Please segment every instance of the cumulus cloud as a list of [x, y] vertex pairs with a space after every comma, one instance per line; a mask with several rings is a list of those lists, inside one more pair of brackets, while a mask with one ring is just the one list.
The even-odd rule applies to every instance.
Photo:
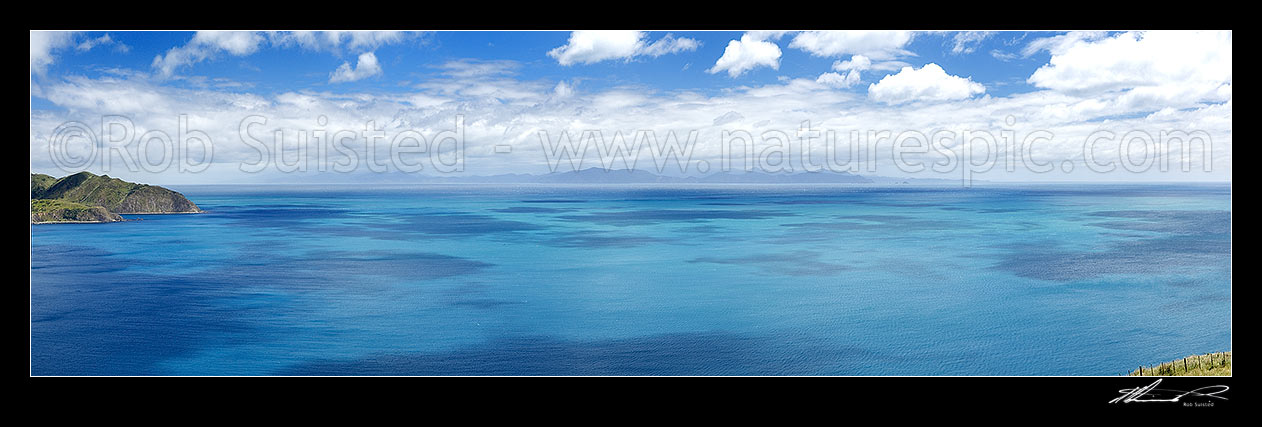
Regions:
[[861, 81], [861, 77], [858, 70], [854, 70], [852, 69], [844, 75], [834, 72], [828, 72], [820, 75], [815, 81], [819, 83], [834, 88], [847, 88], [853, 86]]
[[1126, 102], [1155, 103], [1153, 110], [1166, 106], [1179, 107], [1198, 102], [1220, 102], [1229, 100], [1232, 80], [1232, 35], [1230, 31], [1150, 31], [1121, 33], [1108, 37], [1075, 33], [1037, 41], [1030, 44], [1040, 50], [1047, 49], [1052, 55], [1051, 60], [1032, 74], [1027, 81], [1034, 86], [1059, 91], [1081, 93], [1125, 91], [1121, 98]]
[[48, 66], [54, 62], [53, 51], [70, 46], [73, 42], [73, 37], [74, 33], [70, 32], [46, 31], [30, 31], [30, 74], [42, 74]]
[[680, 52], [694, 50], [701, 45], [697, 40], [688, 38], [678, 38], [670, 34], [652, 43], [647, 43], [645, 33], [640, 31], [610, 30], [596, 30], [592, 31], [573, 31], [566, 44], [548, 51], [548, 56], [554, 58], [562, 65], [586, 64], [619, 59], [629, 60], [638, 56], [646, 56], [655, 57]]
[[806, 31], [796, 35], [788, 47], [804, 50], [816, 56], [830, 57], [851, 54], [857, 54], [876, 59], [890, 59], [900, 56], [908, 56], [912, 53], [903, 49], [913, 38], [913, 33], [906, 31]]
[[869, 85], [869, 99], [890, 104], [897, 104], [914, 101], [940, 101], [964, 99], [985, 92], [984, 86], [967, 78], [947, 74], [941, 67], [934, 63], [930, 63], [919, 69], [905, 67], [899, 73], [882, 78], [879, 82]]
[[578, 63], [593, 63], [611, 59], [631, 58], [639, 47], [641, 43], [642, 33], [638, 31], [576, 31], [571, 33], [570, 37], [567, 43], [548, 52], [548, 56], [555, 58], [562, 65], [572, 65]]
[[868, 57], [861, 55], [853, 55], [850, 60], [842, 61], [835, 61], [831, 68], [836, 72], [827, 72], [820, 75], [815, 82], [834, 88], [849, 88], [861, 82], [861, 76], [860, 72], [866, 70], [873, 68], [873, 63]]
[[767, 34], [747, 33], [742, 35], [741, 40], [731, 40], [725, 50], [723, 54], [707, 72], [713, 74], [724, 71], [734, 78], [739, 76], [745, 72], [764, 65], [773, 69], [779, 69], [779, 60], [782, 54], [778, 44], [762, 39]]
[[210, 58], [220, 53], [225, 53], [237, 56], [243, 56], [251, 54], [257, 51], [264, 38], [260, 33], [254, 32], [230, 31], [198, 31], [186, 45], [170, 49], [165, 55], [159, 55], [152, 61], [152, 67], [156, 69], [159, 76], [166, 78], [172, 76], [179, 68], [197, 63]]
[[834, 71], [845, 71], [854, 70], [861, 71], [870, 69], [872, 66], [872, 61], [868, 57], [861, 55], [853, 55], [851, 59], [846, 61], [835, 61], [832, 67]]
[[357, 64], [352, 68], [349, 62], [345, 62], [334, 71], [330, 76], [329, 83], [336, 83], [356, 81], [366, 78], [382, 74], [383, 72], [377, 59], [373, 52], [366, 52], [359, 55]]

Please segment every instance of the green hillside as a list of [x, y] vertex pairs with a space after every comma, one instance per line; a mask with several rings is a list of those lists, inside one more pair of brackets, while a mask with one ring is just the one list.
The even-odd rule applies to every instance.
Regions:
[[181, 194], [162, 187], [128, 182], [105, 175], [100, 176], [87, 172], [81, 172], [58, 179], [44, 174], [31, 174], [32, 223], [55, 222], [107, 222], [124, 220], [117, 214], [194, 213], [202, 212], [200, 208]]
[[61, 200], [49, 199], [36, 199], [31, 201], [31, 223], [65, 222], [113, 222], [124, 220], [120, 216], [111, 212], [100, 206], [90, 206]]
[[57, 181], [57, 179], [51, 176], [42, 174], [32, 174], [31, 179], [31, 199], [38, 199], [43, 192]]
[[198, 207], [178, 193], [161, 187], [132, 183], [107, 176], [100, 176], [87, 172], [81, 172], [57, 180], [35, 195], [35, 175], [32, 176], [32, 186], [33, 198], [44, 199], [59, 199], [94, 206], [102, 206], [115, 213], [182, 213], [201, 212]]

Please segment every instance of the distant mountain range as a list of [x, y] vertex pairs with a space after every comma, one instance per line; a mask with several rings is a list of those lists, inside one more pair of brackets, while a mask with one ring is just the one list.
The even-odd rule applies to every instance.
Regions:
[[199, 208], [181, 194], [162, 187], [127, 182], [116, 178], [95, 175], [88, 172], [81, 172], [58, 179], [48, 175], [31, 174], [31, 223], [66, 222], [111, 222], [124, 220], [119, 214], [194, 213], [202, 212]]

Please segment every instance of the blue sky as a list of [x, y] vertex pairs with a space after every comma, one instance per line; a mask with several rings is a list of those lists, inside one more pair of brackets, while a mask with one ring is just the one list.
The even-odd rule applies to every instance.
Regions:
[[[227, 79], [251, 85], [257, 93], [277, 93], [310, 88], [330, 88], [343, 91], [401, 91], [400, 81], [420, 81], [441, 71], [435, 67], [461, 59], [506, 60], [520, 62], [520, 78], [558, 81], [576, 79], [594, 88], [633, 84], [664, 90], [684, 89], [714, 92], [737, 84], [748, 85], [773, 84], [781, 77], [814, 77], [827, 70], [840, 57], [820, 57], [799, 49], [783, 49], [779, 70], [761, 66], [736, 78], [705, 72], [721, 56], [728, 41], [739, 38], [742, 32], [651, 32], [647, 36], [654, 39], [669, 34], [699, 40], [700, 46], [694, 50], [652, 58], [639, 58], [566, 66], [547, 56], [548, 51], [565, 44], [571, 33], [563, 31], [512, 32], [469, 31], [418, 33], [404, 41], [381, 46], [374, 51], [384, 70], [381, 75], [353, 82], [329, 84], [329, 73], [344, 62], [355, 60], [354, 49], [318, 52], [298, 47], [261, 49], [247, 56], [222, 55], [182, 68], [181, 74]], [[1045, 32], [1019, 32], [997, 33], [970, 45], [970, 53], [952, 52], [956, 32], [917, 35], [907, 46], [912, 64], [937, 63], [953, 73], [986, 85], [990, 94], [998, 96], [1035, 89], [1024, 80], [1051, 56], [1044, 50], [1022, 58], [1023, 40], [1061, 34]], [[47, 76], [78, 75], [93, 78], [108, 76], [110, 69], [148, 70], [155, 58], [178, 46], [187, 44], [196, 32], [85, 32], [79, 37], [85, 40], [109, 35], [113, 44], [82, 51], [70, 48], [46, 69]], [[1006, 61], [993, 55], [995, 51], [1014, 56]]]
[[[61, 122], [75, 121], [97, 125], [103, 116], [125, 116], [137, 128], [169, 131], [178, 114], [186, 114], [216, 140], [216, 166], [204, 175], [227, 181], [255, 182], [277, 179], [274, 174], [243, 175], [230, 166], [252, 153], [235, 134], [246, 112], [267, 114], [284, 132], [297, 132], [321, 115], [349, 127], [365, 120], [437, 131], [456, 113], [468, 115], [471, 173], [539, 172], [546, 161], [524, 155], [479, 157], [486, 147], [511, 144], [521, 153], [538, 153], [541, 143], [535, 131], [701, 131], [699, 157], [712, 156], [719, 125], [763, 132], [771, 126], [789, 131], [805, 120], [840, 132], [870, 129], [931, 131], [970, 128], [999, 132], [1009, 116], [1017, 132], [1051, 131], [1055, 140], [1035, 150], [1049, 161], [1082, 162], [1081, 140], [1095, 131], [1201, 131], [1213, 138], [1214, 171], [1197, 175], [1139, 173], [1094, 175], [1083, 172], [1063, 174], [990, 173], [997, 180], [1152, 179], [1230, 180], [1231, 32], [844, 32], [632, 32], [148, 32], [102, 32], [31, 32], [32, 169], [60, 174], [49, 152], [50, 136]], [[174, 181], [197, 182], [198, 176], [131, 169], [115, 173], [122, 176], [160, 175]], [[879, 175], [920, 176], [898, 168], [885, 168]]]

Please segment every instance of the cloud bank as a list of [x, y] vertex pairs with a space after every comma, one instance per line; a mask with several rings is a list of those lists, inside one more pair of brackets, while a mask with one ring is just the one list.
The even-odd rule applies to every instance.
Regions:
[[[815, 36], [813, 48], [839, 57], [823, 74], [707, 91], [683, 89], [661, 90], [641, 85], [585, 85], [580, 79], [519, 77], [523, 63], [509, 60], [458, 59], [429, 66], [439, 74], [389, 91], [357, 90], [340, 85], [262, 93], [239, 87], [171, 85], [143, 74], [118, 73], [94, 78], [71, 74], [44, 80], [32, 93], [55, 107], [31, 110], [30, 162], [34, 170], [54, 168], [48, 146], [53, 130], [68, 120], [98, 126], [103, 116], [122, 116], [134, 123], [138, 133], [159, 129], [175, 134], [181, 116], [215, 140], [214, 164], [204, 175], [190, 176], [167, 172], [168, 182], [269, 181], [268, 176], [241, 174], [237, 164], [253, 160], [254, 151], [240, 140], [241, 119], [254, 114], [268, 119], [254, 134], [270, 136], [277, 130], [292, 140], [299, 131], [348, 129], [361, 131], [369, 121], [389, 136], [412, 129], [427, 135], [452, 127], [455, 115], [464, 116], [468, 174], [541, 173], [547, 169], [538, 132], [581, 134], [585, 129], [630, 135], [638, 131], [699, 133], [694, 159], [720, 164], [724, 131], [784, 132], [792, 150], [808, 149], [795, 139], [804, 121], [847, 138], [850, 131], [1012, 130], [1021, 134], [1043, 130], [1055, 135], [1031, 150], [1030, 155], [1049, 162], [1081, 162], [1082, 141], [1095, 131], [1201, 130], [1213, 136], [1214, 177], [1231, 177], [1231, 32], [1166, 33], [1138, 32], [1112, 34], [1070, 34], [1031, 41], [1023, 52], [1047, 52], [1051, 59], [1028, 77], [1033, 90], [999, 96], [986, 95], [988, 87], [933, 63], [907, 66], [868, 85], [865, 94], [858, 82], [886, 62], [867, 55], [875, 51], [904, 49], [905, 44], [865, 42], [866, 48], [824, 48], [826, 38]], [[709, 73], [736, 77], [759, 67], [778, 69], [781, 55], [776, 39], [797, 40], [802, 34], [750, 33], [731, 41]], [[371, 47], [392, 40], [389, 36], [353, 36], [295, 35], [291, 46], [329, 49], [335, 39], [343, 50], [365, 49], [328, 75], [332, 84], [386, 75]], [[689, 43], [670, 35], [653, 41], [637, 36], [631, 42], [570, 52], [572, 64], [666, 54]], [[273, 35], [218, 34], [196, 37], [188, 44], [221, 55], [247, 54], [261, 48]], [[32, 33], [31, 65], [56, 63], [56, 54], [86, 40], [72, 35]], [[890, 173], [888, 147], [877, 152]], [[495, 153], [504, 145], [512, 147], [512, 156]], [[361, 139], [351, 146], [366, 149]]]

